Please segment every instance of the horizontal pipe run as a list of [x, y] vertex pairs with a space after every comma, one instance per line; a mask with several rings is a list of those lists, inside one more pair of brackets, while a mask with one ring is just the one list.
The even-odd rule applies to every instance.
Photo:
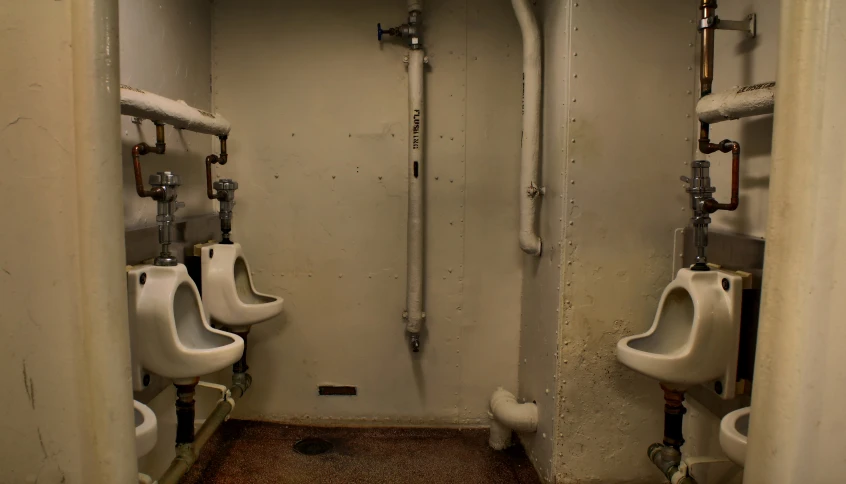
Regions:
[[775, 82], [740, 87], [735, 87], [728, 90], [706, 95], [699, 100], [696, 107], [697, 116], [701, 122], [710, 124], [753, 116], [769, 114], [774, 113], [775, 97]]
[[200, 133], [222, 136], [228, 135], [231, 129], [231, 124], [219, 114], [212, 113], [190, 106], [183, 101], [173, 100], [162, 96], [121, 84], [120, 94], [121, 114], [155, 121], [171, 125], [179, 129], [183, 129]]

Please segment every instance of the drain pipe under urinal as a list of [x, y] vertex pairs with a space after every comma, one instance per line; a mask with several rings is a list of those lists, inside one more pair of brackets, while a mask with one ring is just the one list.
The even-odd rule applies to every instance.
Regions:
[[490, 447], [496, 450], [503, 450], [511, 445], [512, 432], [527, 433], [537, 432], [538, 418], [538, 412], [536, 403], [519, 403], [513, 394], [500, 387], [491, 396], [489, 413], [490, 421], [490, 432], [489, 443]]
[[523, 105], [522, 138], [520, 169], [520, 218], [519, 245], [525, 253], [540, 257], [542, 249], [542, 242], [536, 230], [536, 216], [538, 201], [544, 190], [538, 184], [541, 120], [540, 122], [542, 78], [542, 45], [539, 27], [533, 12], [530, 0], [512, 0], [512, 5], [521, 29], [523, 42]]
[[[196, 461], [202, 449], [205, 444], [229, 416], [235, 406], [235, 399], [234, 395], [237, 384], [228, 390], [222, 391], [222, 398], [197, 432], [193, 433], [193, 393], [196, 383], [189, 389], [184, 387], [182, 391], [190, 391], [191, 406], [190, 415], [186, 410], [182, 418], [180, 418], [178, 405], [177, 410], [178, 422], [176, 456], [162, 476], [155, 484], [178, 484], [181, 479]], [[190, 430], [193, 434], [190, 439], [185, 435], [180, 435], [179, 423], [184, 421], [190, 423]], [[243, 395], [246, 387], [238, 388], [237, 394]], [[203, 382], [197, 382], [203, 386], [212, 386], [218, 389], [218, 385], [210, 385]], [[184, 397], [187, 403], [188, 395], [178, 395], [181, 401]], [[251, 381], [250, 375], [245, 375], [247, 381]], [[180, 393], [180, 386], [177, 386], [178, 394]]]
[[661, 387], [664, 392], [665, 403], [664, 434], [663, 442], [652, 444], [648, 449], [647, 454], [650, 459], [672, 484], [697, 484], [697, 481], [687, 474], [687, 469], [682, 467], [681, 447], [684, 443], [682, 428], [683, 417], [686, 412], [684, 405], [684, 391], [671, 388], [662, 384]]

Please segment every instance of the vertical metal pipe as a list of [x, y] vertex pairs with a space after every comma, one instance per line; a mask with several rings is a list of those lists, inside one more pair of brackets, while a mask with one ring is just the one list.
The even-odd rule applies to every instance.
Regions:
[[[714, 62], [715, 26], [704, 28], [700, 27], [700, 63], [700, 98], [712, 93]], [[700, 126], [699, 147], [700, 151], [707, 154], [713, 152], [710, 145], [709, 123], [701, 122]], [[716, 0], [702, 0], [700, 7], [702, 14], [701, 18], [703, 21], [716, 15], [717, 4]]]
[[419, 348], [419, 335], [425, 316], [423, 307], [424, 273], [424, 187], [423, 143], [425, 120], [423, 96], [424, 90], [424, 49], [410, 49], [408, 65], [409, 87], [409, 153], [408, 180], [409, 184], [407, 251], [408, 264], [407, 277], [407, 308], [406, 329], [411, 335], [413, 348], [416, 352]]
[[541, 191], [539, 184], [540, 137], [541, 125], [542, 58], [540, 30], [529, 0], [512, 0], [512, 5], [522, 32], [523, 50], [523, 99], [522, 140], [520, 166], [520, 221], [519, 244], [524, 252], [531, 255], [540, 256], [542, 251], [542, 242], [536, 230], [536, 214]]
[[76, 383], [84, 389], [79, 393], [90, 397], [84, 402], [76, 402], [87, 423], [85, 436], [79, 438], [88, 448], [86, 461], [82, 463], [83, 475], [73, 481], [95, 484], [137, 482], [134, 430], [126, 292], [123, 205], [120, 134], [119, 85], [118, 0], [71, 0], [75, 151], [77, 194], [76, 202], [80, 239], [69, 243], [76, 243], [80, 281], [79, 310], [84, 376]]

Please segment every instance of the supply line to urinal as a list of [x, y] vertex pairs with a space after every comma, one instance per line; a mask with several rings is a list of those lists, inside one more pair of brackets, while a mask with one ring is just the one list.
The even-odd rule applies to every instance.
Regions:
[[400, 37], [408, 43], [409, 51], [405, 59], [408, 69], [409, 101], [408, 203], [407, 246], [407, 280], [406, 309], [403, 313], [410, 345], [413, 352], [419, 352], [421, 344], [420, 335], [426, 316], [424, 309], [424, 237], [425, 217], [424, 194], [424, 131], [425, 127], [424, 94], [424, 64], [428, 63], [422, 43], [422, 0], [408, 0], [408, 22], [399, 26], [385, 30], [377, 23], [377, 37], [380, 42], [385, 35]]
[[[681, 177], [689, 186], [685, 188], [689, 195], [693, 212], [691, 220], [694, 230], [694, 244], [696, 248], [696, 258], [691, 270], [706, 271], [710, 270], [707, 264], [708, 227], [711, 220], [709, 215], [719, 210], [734, 211], [739, 207], [739, 174], [741, 147], [739, 142], [726, 139], [718, 143], [712, 143], [710, 137], [710, 125], [707, 119], [700, 118], [698, 149], [703, 155], [719, 152], [732, 154], [732, 173], [730, 203], [717, 203], [712, 194], [717, 190], [710, 183], [710, 161], [698, 160], [691, 162], [691, 177]], [[684, 406], [684, 390], [661, 384], [665, 399], [664, 414], [664, 442], [651, 445], [647, 452], [649, 458], [673, 484], [695, 484], [695, 480], [689, 476], [689, 466], [683, 464], [681, 448], [684, 443], [682, 424], [686, 410]], [[721, 20], [716, 14], [717, 0], [701, 0], [700, 7], [702, 13], [698, 26], [701, 46], [700, 61], [700, 101], [711, 95], [714, 76], [714, 57], [715, 33], [717, 29], [738, 30], [746, 31], [752, 36], [756, 36], [755, 15], [750, 15], [746, 21], [735, 21]], [[760, 114], [766, 111], [766, 107], [748, 109], [748, 105], [737, 109], [727, 111], [740, 115]], [[746, 96], [732, 100], [744, 100]]]
[[[712, 194], [716, 190], [710, 184], [709, 168], [710, 162], [702, 160], [694, 161], [691, 178], [681, 177], [689, 186], [687, 190], [691, 197], [693, 213], [691, 223], [694, 228], [694, 238], [697, 251], [696, 262], [691, 269], [698, 270], [708, 270], [706, 250], [708, 243], [708, 227], [711, 220], [709, 215], [719, 210], [734, 211], [739, 207], [739, 187], [741, 152], [740, 142], [727, 139], [717, 143], [712, 143], [710, 137], [710, 123], [706, 120], [700, 119], [698, 146], [699, 151], [704, 154], [719, 152], [732, 154], [732, 176], [730, 202], [721, 203], [714, 200]], [[753, 13], [744, 21], [721, 20], [716, 14], [717, 0], [701, 0], [700, 9], [702, 13], [698, 26], [701, 47], [700, 58], [700, 101], [709, 97], [712, 91], [714, 75], [715, 35], [716, 29], [741, 30], [754, 37], [756, 33], [756, 17]], [[760, 114], [767, 111], [759, 107], [750, 109], [744, 108], [729, 110], [738, 115]], [[745, 97], [739, 98], [725, 98], [742, 102]]]
[[212, 164], [226, 165], [228, 158], [226, 143], [227, 136], [220, 136], [220, 147], [221, 151], [219, 156], [214, 154], [208, 155], [205, 160], [206, 178], [206, 190], [208, 198], [219, 202], [219, 214], [222, 236], [221, 244], [232, 244], [230, 238], [232, 218], [232, 212], [235, 204], [234, 193], [238, 186], [237, 182], [230, 179], [221, 179], [213, 183], [212, 180]]

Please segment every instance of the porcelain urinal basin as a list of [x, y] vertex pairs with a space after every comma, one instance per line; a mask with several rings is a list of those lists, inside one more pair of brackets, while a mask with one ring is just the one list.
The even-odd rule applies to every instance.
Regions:
[[679, 270], [675, 279], [664, 289], [652, 327], [645, 333], [624, 338], [617, 343], [617, 356], [620, 362], [632, 369], [676, 388], [682, 389], [726, 377], [727, 372], [735, 374], [739, 336], [742, 287], [742, 278], [735, 273], [715, 270], [707, 271], [694, 271], [686, 268]]
[[157, 439], [157, 419], [155, 413], [147, 406], [137, 401], [134, 401], [135, 430], [136, 450], [136, 456], [139, 458], [150, 452], [155, 446]]
[[212, 321], [226, 326], [233, 330], [247, 330], [252, 325], [268, 320], [281, 313], [283, 305], [283, 298], [257, 292], [253, 283], [249, 267], [240, 244], [214, 244], [202, 246], [200, 251], [201, 261], [201, 277], [204, 307]]
[[222, 369], [239, 360], [244, 350], [244, 342], [239, 336], [212, 328], [207, 319], [196, 287], [183, 264], [170, 267], [147, 265], [133, 267], [127, 271], [129, 316], [132, 333], [132, 346], [134, 365], [175, 381], [193, 379]]
[[719, 440], [723, 451], [728, 458], [735, 463], [743, 467], [745, 464], [750, 414], [751, 407], [744, 407], [728, 414], [721, 420]]

